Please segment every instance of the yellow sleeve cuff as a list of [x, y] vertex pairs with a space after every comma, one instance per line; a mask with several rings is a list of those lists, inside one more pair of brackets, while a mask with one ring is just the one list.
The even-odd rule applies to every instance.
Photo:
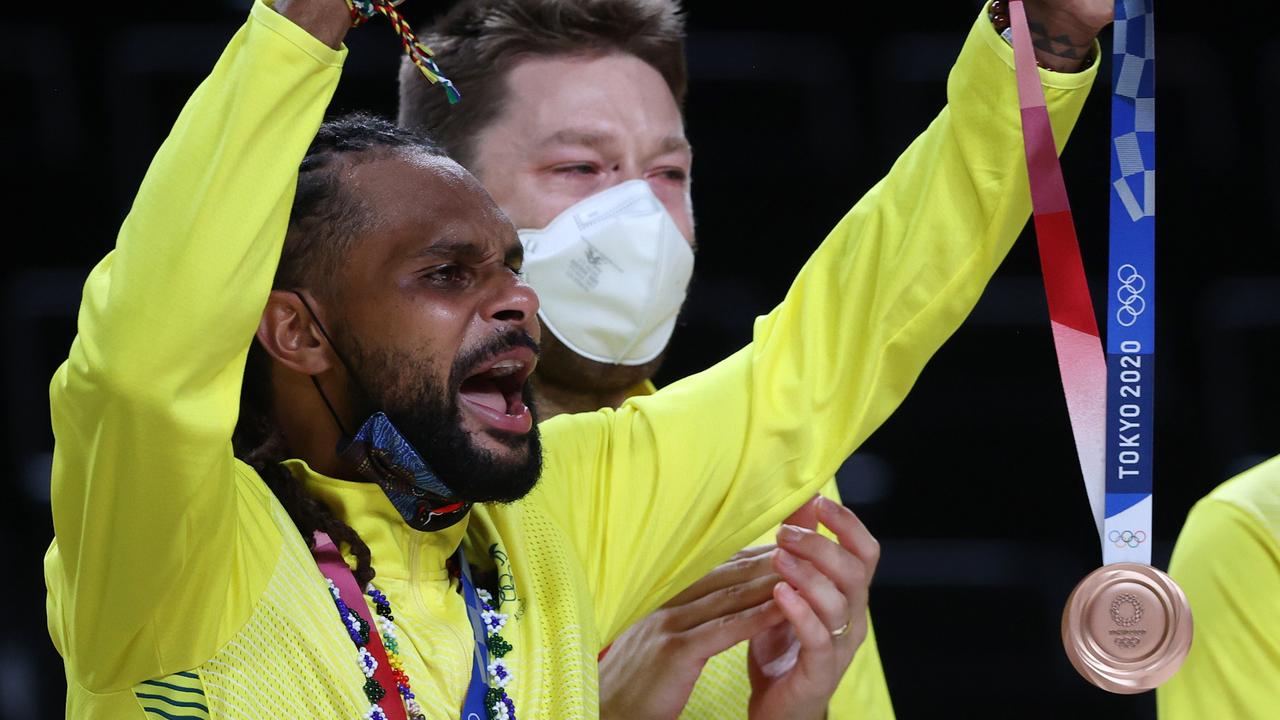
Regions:
[[[1077, 72], [1057, 72], [1037, 67], [1042, 85], [1046, 87], [1067, 90], [1071, 90], [1089, 86], [1095, 81], [1100, 63], [1101, 46], [1095, 37], [1092, 46], [1095, 59], [1089, 66]], [[996, 30], [988, 17], [985, 5], [976, 21], [978, 33], [989, 47], [1011, 71], [1015, 68], [1013, 48]]]
[[342, 67], [348, 52], [344, 43], [340, 49], [334, 49], [322, 42], [278, 12], [274, 10], [269, 0], [257, 0], [252, 6], [250, 14], [251, 22], [260, 23], [314, 58], [320, 64], [333, 67]]

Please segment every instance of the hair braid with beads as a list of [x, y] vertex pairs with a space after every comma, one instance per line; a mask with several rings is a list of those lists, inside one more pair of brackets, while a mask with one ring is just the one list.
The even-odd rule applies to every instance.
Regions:
[[[336, 298], [336, 289], [331, 285], [355, 236], [370, 220], [367, 205], [343, 186], [340, 170], [345, 165], [376, 157], [376, 153], [407, 152], [437, 156], [444, 155], [437, 145], [426, 137], [370, 115], [353, 114], [323, 123], [303, 160], [289, 220], [284, 247], [274, 281], [275, 289], [308, 288], [323, 297]], [[363, 588], [375, 575], [368, 546], [354, 529], [340, 520], [324, 502], [309, 494], [282, 462], [292, 456], [279, 425], [271, 399], [271, 359], [256, 339], [250, 347], [242, 388], [239, 417], [233, 436], [234, 455], [257, 471], [281, 503], [308, 545], [313, 547], [315, 530], [325, 532], [337, 543], [345, 543], [356, 558], [355, 578]]]

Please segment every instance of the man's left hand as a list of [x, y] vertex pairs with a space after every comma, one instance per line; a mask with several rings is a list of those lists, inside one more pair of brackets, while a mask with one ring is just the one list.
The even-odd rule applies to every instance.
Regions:
[[[828, 499], [817, 497], [791, 516], [778, 534], [778, 550], [774, 558], [774, 568], [784, 580], [774, 585], [774, 598], [787, 621], [752, 638], [747, 663], [752, 689], [748, 715], [754, 720], [824, 718], [830, 698], [868, 632], [867, 615], [868, 589], [879, 558], [879, 544], [852, 511]], [[819, 521], [837, 535], [835, 542], [815, 532]]]

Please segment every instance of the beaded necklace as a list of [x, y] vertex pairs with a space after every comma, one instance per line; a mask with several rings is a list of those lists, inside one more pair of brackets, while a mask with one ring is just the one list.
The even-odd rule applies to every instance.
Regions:
[[398, 650], [398, 631], [395, 625], [390, 603], [383, 593], [370, 584], [366, 589], [366, 594], [375, 604], [375, 621], [378, 627], [398, 691], [405, 704], [410, 720], [425, 720], [425, 716], [411, 689], [408, 676], [404, 669]]
[[492, 605], [494, 599], [486, 590], [477, 588], [476, 592], [482, 608], [482, 618], [486, 633], [489, 652], [494, 658], [487, 667], [489, 678], [489, 688], [486, 694], [486, 708], [489, 713], [489, 720], [515, 720], [516, 716], [514, 703], [504, 688], [512, 681], [511, 669], [503, 659], [513, 648], [499, 633], [505, 625], [508, 618], [508, 614], [497, 612]]
[[[505, 689], [512, 679], [510, 667], [503, 659], [514, 648], [500, 634], [510, 616], [495, 610], [491, 594], [477, 587], [474, 591], [478, 601], [489, 653], [493, 656], [486, 669], [488, 685], [483, 698], [488, 720], [516, 720], [515, 704]], [[371, 631], [369, 623], [346, 604], [333, 580], [329, 578], [328, 587], [342, 622], [357, 649], [357, 663], [366, 679], [363, 689], [371, 705], [361, 720], [388, 720], [381, 704], [388, 690], [374, 677], [379, 662], [369, 650]], [[425, 720], [426, 716], [416, 698], [399, 654], [398, 631], [390, 603], [385, 594], [370, 584], [364, 591], [375, 607], [374, 618], [399, 696], [403, 701], [409, 720]]]
[[[357, 662], [366, 679], [363, 690], [371, 706], [362, 716], [363, 720], [387, 720], [387, 715], [379, 703], [385, 698], [387, 691], [374, 676], [378, 668], [378, 661], [368, 649], [371, 631], [369, 623], [346, 604], [333, 580], [328, 579], [329, 590], [343, 624], [357, 649]], [[407, 676], [401, 673], [395, 678], [401, 690], [402, 697], [406, 693], [412, 698]], [[421, 716], [420, 707], [417, 716], [411, 716], [411, 720], [419, 720]], [[385, 643], [394, 642], [384, 632]], [[406, 709], [413, 713], [413, 708], [409, 708], [406, 700]]]

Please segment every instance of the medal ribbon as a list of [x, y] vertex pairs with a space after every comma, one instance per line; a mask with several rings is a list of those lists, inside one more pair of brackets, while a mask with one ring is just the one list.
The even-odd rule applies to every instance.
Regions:
[[372, 614], [364, 600], [364, 593], [344, 559], [339, 549], [328, 534], [316, 530], [314, 537], [313, 555], [322, 574], [334, 583], [348, 608], [357, 613], [369, 626], [369, 640], [365, 647], [377, 662], [373, 677], [387, 693], [379, 703], [388, 720], [407, 720], [407, 713], [397, 690], [397, 684], [385, 649]]
[[1150, 564], [1152, 537], [1155, 326], [1154, 322], [1155, 248], [1154, 0], [1123, 0], [1116, 3], [1112, 78], [1109, 296], [1107, 326], [1108, 383], [1106, 493], [1106, 516], [1103, 541], [1105, 563], [1126, 561]]
[[[359, 614], [369, 626], [369, 641], [366, 648], [377, 661], [374, 677], [388, 693], [380, 703], [388, 720], [408, 720], [390, 664], [375, 621], [364, 598], [364, 594], [338, 548], [327, 534], [317, 531], [313, 555], [322, 574], [334, 582], [348, 607]], [[459, 547], [455, 557], [460, 569], [460, 583], [475, 641], [471, 675], [460, 716], [461, 720], [484, 720], [489, 717], [486, 707], [489, 650], [477, 593], [463, 549]]]
[[1080, 467], [1102, 545], [1104, 565], [1119, 562], [1150, 563], [1152, 410], [1154, 343], [1154, 63], [1151, 0], [1117, 0], [1112, 112], [1112, 176], [1108, 326], [1108, 354], [1104, 355], [1085, 276], [1080, 251], [1022, 1], [1015, 0], [1008, 5], [1035, 228], [1056, 352]]
[[469, 620], [473, 631], [474, 643], [472, 670], [471, 677], [464, 701], [462, 720], [483, 720], [489, 717], [487, 709], [489, 651], [486, 631], [479, 598], [463, 548], [460, 545], [456, 555], [460, 569], [460, 582]]

